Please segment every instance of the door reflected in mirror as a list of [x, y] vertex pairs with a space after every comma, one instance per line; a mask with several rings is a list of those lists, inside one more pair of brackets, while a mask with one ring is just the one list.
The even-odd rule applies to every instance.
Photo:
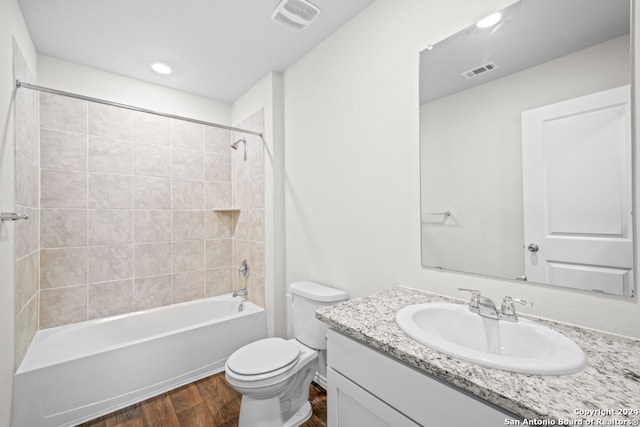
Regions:
[[628, 296], [634, 292], [632, 226], [632, 152], [630, 86], [630, 0], [520, 0], [500, 12], [499, 20], [482, 26], [474, 25], [421, 51], [420, 72], [422, 266]]

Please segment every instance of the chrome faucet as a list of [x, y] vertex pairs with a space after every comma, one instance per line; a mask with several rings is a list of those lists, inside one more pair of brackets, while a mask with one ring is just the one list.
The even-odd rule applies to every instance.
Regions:
[[489, 298], [485, 297], [481, 295], [480, 291], [471, 289], [459, 288], [457, 290], [471, 292], [472, 296], [469, 305], [469, 311], [480, 315], [480, 316], [498, 320], [500, 318], [500, 314], [497, 309], [494, 302]]
[[240, 296], [245, 297], [248, 295], [248, 290], [245, 286], [245, 288], [238, 290], [234, 290], [232, 294], [232, 297], [236, 297]]
[[533, 303], [524, 300], [513, 298], [509, 296], [505, 296], [502, 302], [501, 309], [501, 319], [512, 322], [517, 322], [518, 318], [514, 304], [514, 303], [518, 303], [527, 306], [533, 306]]
[[512, 322], [517, 322], [518, 320], [514, 303], [518, 303], [527, 306], [532, 306], [533, 304], [529, 302], [507, 296], [503, 299], [500, 311], [496, 308], [494, 301], [489, 298], [482, 296], [479, 290], [459, 288], [457, 289], [461, 291], [466, 291], [471, 293], [471, 299], [469, 303], [469, 311], [477, 314], [483, 317], [499, 320], [504, 320]]

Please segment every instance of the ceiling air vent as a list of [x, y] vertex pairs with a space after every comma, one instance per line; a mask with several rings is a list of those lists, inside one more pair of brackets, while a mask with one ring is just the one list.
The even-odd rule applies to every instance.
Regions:
[[304, 0], [282, 0], [274, 10], [271, 17], [274, 21], [278, 22], [290, 28], [300, 31], [304, 30], [308, 25], [316, 19], [320, 12], [318, 8], [312, 4]]
[[462, 75], [468, 79], [474, 78], [480, 75], [497, 69], [497, 65], [493, 62], [489, 62], [482, 65], [469, 70], [462, 73]]

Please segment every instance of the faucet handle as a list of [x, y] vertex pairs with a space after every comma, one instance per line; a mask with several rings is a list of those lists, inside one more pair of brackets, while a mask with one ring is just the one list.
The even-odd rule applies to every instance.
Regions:
[[478, 306], [479, 301], [482, 296], [480, 291], [475, 289], [459, 288], [458, 289], [459, 291], [463, 291], [470, 292], [471, 296], [470, 305], [477, 306]]
[[523, 300], [515, 298], [509, 296], [505, 296], [502, 302], [501, 309], [501, 313], [504, 318], [510, 319], [517, 322], [517, 315], [514, 303], [517, 303], [526, 306], [533, 306], [533, 303]]

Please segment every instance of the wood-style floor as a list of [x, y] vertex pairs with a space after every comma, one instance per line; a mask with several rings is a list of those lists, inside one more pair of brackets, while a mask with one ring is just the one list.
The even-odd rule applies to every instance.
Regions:
[[[195, 382], [83, 424], [80, 427], [235, 427], [238, 423], [241, 395], [227, 383], [224, 377], [224, 372]], [[310, 400], [313, 411], [312, 417], [301, 426], [305, 427], [326, 427], [326, 392], [313, 382], [310, 387]]]

